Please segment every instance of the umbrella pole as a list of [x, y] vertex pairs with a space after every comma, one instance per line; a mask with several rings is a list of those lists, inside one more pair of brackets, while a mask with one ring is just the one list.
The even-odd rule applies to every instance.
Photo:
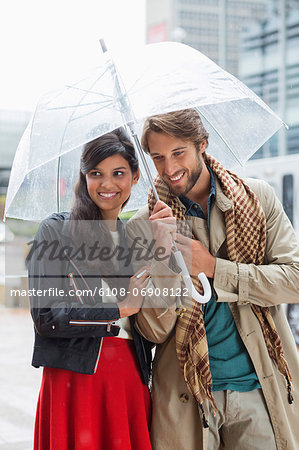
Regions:
[[[145, 169], [148, 178], [156, 200], [157, 202], [159, 198], [157, 191], [155, 187], [153, 178], [149, 168], [145, 157], [137, 134], [134, 128], [134, 116], [129, 100], [127, 93], [122, 91], [120, 84], [119, 77], [117, 73], [116, 68], [112, 59], [110, 67], [112, 77], [114, 81], [118, 97], [118, 101], [120, 105], [120, 109], [123, 117], [129, 129], [134, 142]], [[108, 52], [106, 44], [104, 39], [99, 39], [100, 43], [103, 54]]]
[[[122, 91], [118, 75], [114, 63], [111, 58], [110, 65], [111, 75], [114, 80], [121, 112], [125, 122], [129, 128], [136, 147], [145, 169], [156, 200], [158, 201], [159, 197], [155, 186], [154, 181], [141, 146], [139, 139], [134, 127], [134, 116], [127, 93]], [[207, 303], [211, 297], [211, 289], [210, 284], [205, 274], [203, 273], [197, 274], [203, 288], [203, 295], [199, 294], [196, 290], [193, 284], [187, 267], [181, 252], [178, 249], [175, 240], [173, 240], [173, 254], [178, 264], [182, 271], [182, 276], [189, 293], [198, 303]], [[103, 39], [100, 39], [100, 43], [103, 53], [107, 53], [107, 48]]]
[[155, 197], [156, 201], [159, 201], [159, 196], [156, 189], [153, 178], [148, 165], [143, 151], [137, 134], [134, 129], [132, 122], [131, 123], [127, 123], [128, 127], [130, 130], [131, 135], [133, 139], [139, 155], [140, 157], [146, 172], [149, 181]]
[[[200, 303], [206, 303], [210, 300], [211, 296], [211, 287], [209, 282], [205, 274], [203, 273], [198, 274], [198, 278], [202, 285], [203, 291], [203, 295], [199, 294], [196, 290], [191, 280], [189, 272], [182, 254], [179, 250], [174, 239], [172, 244], [173, 248], [173, 254], [179, 267], [181, 268], [182, 272], [182, 277], [188, 291], [194, 300]], [[140, 141], [137, 134], [134, 129], [134, 125], [132, 121], [126, 124], [129, 128], [135, 144], [144, 166], [149, 180], [155, 197], [158, 202], [159, 197], [149, 168], [141, 146]]]
[[57, 212], [60, 212], [60, 182], [61, 164], [61, 158], [59, 155], [57, 166], [57, 172], [56, 189], [57, 207]]

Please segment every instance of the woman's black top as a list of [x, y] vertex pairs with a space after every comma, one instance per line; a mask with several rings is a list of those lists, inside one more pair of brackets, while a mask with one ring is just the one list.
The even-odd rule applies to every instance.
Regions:
[[[86, 251], [91, 248], [90, 244], [84, 243], [77, 237], [75, 245], [74, 239], [70, 237], [70, 226], [69, 213], [61, 213], [52, 215], [41, 223], [33, 241], [27, 259], [27, 264], [29, 275], [29, 290], [31, 306], [31, 312], [35, 327], [35, 339], [32, 363], [34, 367], [42, 366], [60, 368], [87, 374], [93, 374], [97, 368], [100, 353], [102, 337], [117, 336], [119, 332], [119, 327], [113, 323], [120, 318], [119, 309], [116, 303], [102, 303], [101, 291], [102, 280], [96, 263], [86, 264]], [[134, 327], [134, 317], [130, 316], [132, 334], [144, 383], [148, 385], [151, 366], [151, 344], [138, 334]], [[117, 225], [120, 236], [121, 247], [126, 247], [123, 223], [118, 219]], [[133, 275], [131, 267], [126, 271], [127, 282], [129, 276]]]

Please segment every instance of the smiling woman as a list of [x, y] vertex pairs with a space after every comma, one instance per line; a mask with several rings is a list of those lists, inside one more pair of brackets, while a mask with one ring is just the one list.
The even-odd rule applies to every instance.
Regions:
[[[32, 365], [36, 367], [43, 366], [43, 377], [37, 409], [34, 450], [52, 449], [67, 450], [72, 448], [89, 449], [130, 450], [134, 448], [150, 450], [149, 428], [150, 410], [150, 399], [148, 386], [151, 357], [150, 344], [135, 331], [133, 315], [140, 310], [149, 275], [147, 268], [140, 270], [134, 276], [130, 264], [123, 258], [118, 258], [115, 249], [127, 250], [123, 224], [117, 217], [130, 196], [132, 185], [137, 183], [139, 176], [138, 162], [133, 146], [123, 129], [117, 129], [86, 144], [81, 159], [79, 179], [75, 188], [75, 200], [71, 213], [54, 214], [42, 222], [34, 240], [35, 248], [43, 251], [30, 251], [27, 261], [29, 272], [29, 289], [31, 304], [31, 311], [35, 326], [35, 341]], [[106, 249], [111, 257], [102, 259], [85, 256], [81, 250], [84, 246], [89, 249], [95, 244], [98, 251]], [[53, 248], [54, 243], [60, 257], [54, 257]]]

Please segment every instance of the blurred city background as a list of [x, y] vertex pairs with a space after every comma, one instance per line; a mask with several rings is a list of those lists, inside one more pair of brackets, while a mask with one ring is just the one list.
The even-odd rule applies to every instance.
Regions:
[[[75, 59], [77, 66], [95, 66], [97, 62], [90, 60], [96, 55], [99, 37], [106, 37], [113, 51], [126, 41], [126, 45], [171, 41], [178, 41], [194, 47], [241, 80], [265, 101], [283, 120], [289, 128], [280, 131], [255, 154], [243, 169], [237, 170], [241, 175], [262, 178], [273, 186], [299, 238], [299, 0], [130, 0], [123, 2], [116, 0], [109, 2], [89, 0], [79, 7], [68, 1], [64, 7], [56, 0], [42, 10], [37, 1], [29, 0], [24, 6], [20, 1], [12, 0], [6, 11], [2, 4], [1, 29], [14, 34], [15, 44], [7, 38], [5, 48], [6, 59], [4, 66], [8, 78], [1, 83], [0, 126], [0, 209], [2, 218], [10, 171], [18, 143], [34, 111], [34, 106], [39, 95], [63, 78], [64, 68], [68, 76], [72, 73]], [[9, 219], [6, 223], [0, 222], [0, 449], [32, 449], [32, 433], [36, 398], [39, 387], [40, 372], [30, 367], [32, 339], [32, 327], [28, 311], [28, 297], [10, 296], [11, 288], [24, 289], [28, 286], [24, 261], [27, 249], [26, 243], [31, 239], [36, 229], [36, 224]], [[299, 314], [286, 308], [286, 313], [293, 324], [293, 332], [299, 337], [298, 322]], [[93, 55], [87, 60], [86, 45], [92, 47]], [[25, 45], [34, 44], [31, 48], [23, 48], [22, 38]], [[36, 46], [39, 39], [44, 50]], [[36, 66], [31, 62], [30, 55], [36, 60]], [[72, 52], [66, 55], [62, 53], [70, 48]], [[5, 254], [10, 255], [6, 259], [7, 266], [5, 271]], [[14, 84], [14, 92], [10, 87], [9, 81]], [[26, 81], [30, 75], [32, 83]], [[70, 26], [74, 28], [70, 36]], [[50, 65], [55, 66], [51, 73]], [[26, 44], [27, 34], [30, 38]]]

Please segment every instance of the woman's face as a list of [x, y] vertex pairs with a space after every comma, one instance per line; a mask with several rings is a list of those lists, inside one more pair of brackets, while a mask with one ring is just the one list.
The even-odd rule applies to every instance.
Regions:
[[94, 167], [91, 171], [86, 174], [87, 189], [90, 197], [93, 201], [101, 210], [103, 219], [112, 220], [116, 219], [121, 209], [122, 204], [127, 200], [130, 195], [132, 185], [137, 183], [139, 176], [139, 172], [133, 175], [128, 162], [120, 155], [116, 154], [103, 160]]

